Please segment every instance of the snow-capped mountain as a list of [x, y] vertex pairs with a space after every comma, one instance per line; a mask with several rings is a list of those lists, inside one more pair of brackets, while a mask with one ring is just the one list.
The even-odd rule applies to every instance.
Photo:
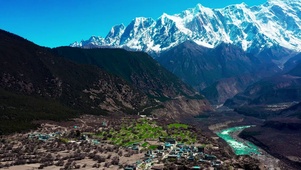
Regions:
[[230, 6], [220, 9], [213, 9], [205, 7], [200, 4], [195, 7], [184, 11], [178, 14], [172, 15], [164, 14], [156, 20], [142, 17], [136, 18], [126, 27], [123, 24], [114, 26], [105, 38], [93, 36], [87, 41], [76, 42], [70, 45], [76, 47], [82, 47], [109, 46], [134, 50], [143, 51], [153, 54], [162, 52], [188, 40], [193, 41], [198, 44], [206, 47], [213, 48], [223, 42], [233, 44], [240, 47], [244, 50], [250, 52], [258, 52], [265, 47], [280, 46], [296, 51], [301, 51], [301, 0], [270, 0], [264, 4], [257, 6], [248, 6], [244, 3]]

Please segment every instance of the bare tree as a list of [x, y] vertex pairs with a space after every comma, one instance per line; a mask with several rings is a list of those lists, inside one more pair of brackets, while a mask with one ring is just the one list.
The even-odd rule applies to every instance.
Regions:
[[111, 164], [114, 165], [118, 165], [119, 163], [119, 157], [118, 156], [114, 156], [112, 159]]

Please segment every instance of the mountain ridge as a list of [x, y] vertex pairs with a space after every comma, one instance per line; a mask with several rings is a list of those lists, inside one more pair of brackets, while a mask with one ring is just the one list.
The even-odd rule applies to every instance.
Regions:
[[140, 17], [133, 19], [129, 25], [125, 26], [123, 24], [114, 26], [105, 38], [95, 36], [90, 40], [72, 43], [71, 46], [76, 47], [86, 47], [93, 46], [95, 47], [110, 46], [129, 49], [136, 51], [144, 51], [156, 57], [163, 51], [165, 51], [187, 40], [191, 40], [198, 44], [206, 47], [213, 48], [222, 42], [234, 44], [248, 52], [257, 53], [274, 45], [279, 45], [295, 51], [300, 51], [301, 43], [301, 35], [297, 32], [301, 32], [301, 20], [300, 16], [301, 7], [301, 3], [298, 1], [273, 0], [261, 5], [250, 7], [243, 3], [242, 4], [232, 5], [219, 9], [211, 9], [198, 4], [195, 8], [191, 8], [178, 14], [172, 15], [164, 14], [156, 20], [149, 18]]

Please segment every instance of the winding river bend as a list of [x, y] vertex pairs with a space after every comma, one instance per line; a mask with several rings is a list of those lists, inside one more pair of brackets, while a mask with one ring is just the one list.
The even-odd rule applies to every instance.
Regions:
[[251, 125], [249, 126], [243, 126], [233, 127], [217, 132], [217, 135], [221, 138], [223, 139], [231, 146], [234, 151], [236, 155], [244, 155], [259, 154], [260, 152], [257, 146], [247, 141], [242, 140], [238, 140], [238, 138], [233, 137], [234, 135], [232, 134], [237, 133], [238, 133], [243, 130], [243, 129], [252, 127]]

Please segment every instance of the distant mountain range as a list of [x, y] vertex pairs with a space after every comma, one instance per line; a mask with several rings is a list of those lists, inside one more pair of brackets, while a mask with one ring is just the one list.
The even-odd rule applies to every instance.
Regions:
[[180, 78], [196, 90], [202, 93], [214, 104], [221, 104], [238, 93], [242, 92], [248, 86], [262, 78], [272, 76], [277, 73], [288, 71], [294, 67], [297, 60], [299, 61], [298, 54], [301, 50], [301, 2], [297, 0], [270, 0], [264, 4], [250, 7], [243, 3], [226, 7], [221, 9], [212, 9], [204, 7], [199, 4], [195, 7], [174, 15], [164, 14], [156, 20], [140, 17], [134, 19], [127, 27], [122, 24], [114, 26], [105, 38], [93, 36], [88, 40], [71, 44], [72, 47], [93, 48], [123, 48], [132, 51], [142, 51], [146, 52], [156, 59], [160, 64]]
[[199, 4], [195, 7], [181, 12], [181, 13], [173, 15], [164, 14], [156, 20], [149, 18], [145, 18], [141, 17], [133, 19], [131, 23], [126, 26], [122, 24], [114, 26], [107, 35], [106, 37], [92, 36], [90, 39], [72, 43], [71, 47], [82, 47], [86, 48], [97, 47], [115, 47], [128, 49], [136, 51], [144, 51], [156, 57], [162, 52], [178, 45], [188, 40], [193, 41], [199, 45], [210, 48], [214, 48], [223, 43], [228, 43], [239, 47], [249, 53], [257, 54], [265, 49], [275, 46], [280, 46], [295, 51], [300, 51], [301, 47], [301, 2], [298, 0], [270, 0], [264, 4], [256, 6], [248, 6], [244, 3], [235, 5], [231, 5], [221, 9], [215, 9], [207, 8]]

